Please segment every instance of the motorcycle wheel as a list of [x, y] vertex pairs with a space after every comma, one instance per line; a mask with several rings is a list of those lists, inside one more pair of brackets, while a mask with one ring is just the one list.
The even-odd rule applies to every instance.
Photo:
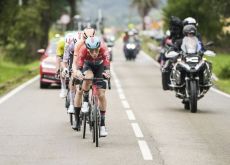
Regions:
[[190, 95], [190, 110], [192, 113], [196, 113], [197, 111], [197, 86], [196, 81], [191, 81], [190, 84], [190, 90], [191, 88]]

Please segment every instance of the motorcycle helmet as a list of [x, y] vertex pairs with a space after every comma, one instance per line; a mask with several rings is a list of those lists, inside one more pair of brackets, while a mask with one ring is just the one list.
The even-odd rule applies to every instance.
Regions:
[[169, 22], [169, 28], [171, 35], [174, 41], [175, 40], [181, 38], [182, 38], [183, 34], [182, 35], [183, 28], [183, 24], [180, 18], [179, 18], [175, 16], [171, 16]]
[[186, 37], [189, 33], [190, 34], [196, 35], [197, 30], [195, 26], [193, 25], [185, 25], [183, 29], [183, 33]]
[[195, 19], [191, 17], [188, 17], [183, 20], [183, 24], [184, 26], [187, 25], [193, 25], [197, 27], [198, 25], [198, 24]]

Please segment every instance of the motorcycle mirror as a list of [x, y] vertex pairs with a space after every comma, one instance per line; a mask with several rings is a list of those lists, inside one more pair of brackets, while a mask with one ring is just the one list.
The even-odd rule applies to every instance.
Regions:
[[213, 57], [216, 56], [216, 53], [210, 50], [206, 50], [204, 53], [204, 55]]
[[208, 46], [213, 46], [214, 44], [214, 42], [212, 41], [210, 41], [205, 44], [206, 48]]
[[173, 58], [179, 55], [180, 54], [174, 51], [171, 51], [165, 54], [166, 59], [167, 58]]

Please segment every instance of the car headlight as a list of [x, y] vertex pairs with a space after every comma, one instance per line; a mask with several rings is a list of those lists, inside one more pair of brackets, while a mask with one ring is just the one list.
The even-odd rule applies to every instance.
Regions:
[[136, 47], [136, 45], [134, 44], [127, 44], [126, 47], [128, 49], [135, 49]]
[[54, 64], [42, 61], [44, 62], [41, 63], [42, 67], [42, 68], [51, 69], [55, 69], [56, 67]]

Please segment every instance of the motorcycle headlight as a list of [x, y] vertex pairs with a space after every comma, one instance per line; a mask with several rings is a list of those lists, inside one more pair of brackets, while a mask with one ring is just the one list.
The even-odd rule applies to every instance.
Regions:
[[136, 45], [134, 44], [127, 44], [126, 47], [128, 49], [135, 49], [136, 47]]

